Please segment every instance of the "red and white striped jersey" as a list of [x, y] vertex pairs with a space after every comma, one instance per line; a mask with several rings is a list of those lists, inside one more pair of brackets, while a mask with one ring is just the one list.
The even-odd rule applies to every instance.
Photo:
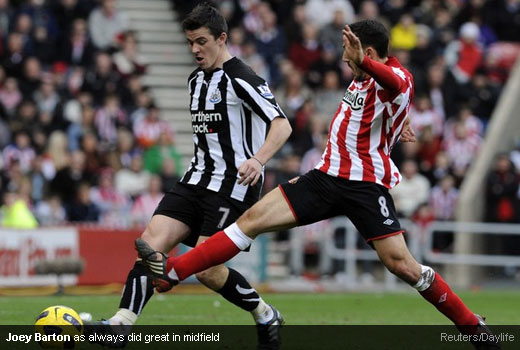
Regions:
[[327, 146], [316, 169], [333, 176], [350, 180], [372, 182], [391, 188], [400, 182], [401, 176], [398, 169], [390, 158], [391, 149], [399, 139], [404, 127], [405, 121], [408, 116], [411, 101], [413, 97], [413, 76], [393, 57], [389, 57], [384, 65], [365, 56], [361, 68], [371, 76], [363, 81], [352, 80], [331, 122]]

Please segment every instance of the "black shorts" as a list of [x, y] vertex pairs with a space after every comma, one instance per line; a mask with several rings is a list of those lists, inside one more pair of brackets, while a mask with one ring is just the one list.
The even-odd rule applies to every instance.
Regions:
[[176, 183], [174, 187], [165, 194], [154, 213], [154, 215], [164, 215], [182, 222], [189, 226], [191, 230], [190, 235], [182, 243], [192, 247], [196, 245], [199, 236], [210, 236], [225, 228], [237, 220], [240, 215], [251, 206], [244, 203], [199, 186]]
[[305, 225], [340, 215], [346, 215], [352, 222], [367, 242], [402, 233], [404, 232], [399, 223], [392, 197], [384, 186], [369, 182], [353, 181], [330, 176], [318, 170], [314, 169], [299, 178], [295, 184], [286, 183], [279, 186], [287, 201], [299, 225]]

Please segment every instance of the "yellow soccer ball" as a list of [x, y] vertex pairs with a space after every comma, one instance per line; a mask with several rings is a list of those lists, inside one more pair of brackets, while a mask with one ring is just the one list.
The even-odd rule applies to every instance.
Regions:
[[35, 339], [44, 349], [73, 349], [77, 340], [79, 340], [83, 332], [83, 323], [76, 311], [69, 307], [60, 305], [48, 307], [41, 312], [36, 319], [35, 324]]

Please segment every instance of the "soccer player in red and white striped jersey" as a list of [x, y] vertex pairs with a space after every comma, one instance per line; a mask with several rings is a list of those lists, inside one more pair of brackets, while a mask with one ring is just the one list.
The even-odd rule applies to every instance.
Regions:
[[[141, 239], [136, 240], [136, 249], [150, 271], [159, 283], [173, 286], [190, 275], [226, 261], [247, 248], [259, 234], [308, 224], [339, 215], [347, 215], [364, 238], [377, 252], [383, 264], [393, 273], [409, 284], [446, 316], [465, 334], [486, 333], [488, 340], [490, 332], [480, 316], [470, 311], [437, 272], [430, 267], [418, 263], [412, 256], [405, 243], [392, 198], [387, 190], [396, 185], [400, 179], [399, 171], [390, 158], [390, 152], [397, 141], [415, 141], [414, 132], [409, 128], [408, 113], [411, 99], [413, 95], [413, 80], [409, 72], [393, 57], [388, 57], [388, 33], [381, 23], [370, 20], [364, 20], [345, 27], [343, 31], [344, 59], [354, 72], [355, 79], [350, 85], [331, 123], [327, 147], [320, 162], [315, 169], [273, 190], [248, 210], [233, 224], [217, 233], [189, 252], [181, 256], [165, 259]], [[490, 341], [473, 343], [477, 349], [500, 349], [499, 345]]]

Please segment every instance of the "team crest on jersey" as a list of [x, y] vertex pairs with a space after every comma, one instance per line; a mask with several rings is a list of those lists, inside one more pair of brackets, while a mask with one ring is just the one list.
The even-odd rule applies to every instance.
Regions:
[[274, 96], [271, 92], [266, 82], [265, 84], [261, 85], [258, 86], [258, 90], [260, 91], [260, 95], [265, 98], [268, 99], [273, 99], [274, 97]]
[[347, 89], [347, 90], [343, 98], [343, 101], [348, 104], [351, 108], [352, 110], [356, 111], [361, 109], [364, 105], [365, 101], [365, 97], [361, 96], [360, 95], [358, 90], [355, 94], [351, 91]]
[[215, 89], [210, 96], [209, 102], [216, 104], [222, 101], [222, 99], [220, 91], [221, 90]]

